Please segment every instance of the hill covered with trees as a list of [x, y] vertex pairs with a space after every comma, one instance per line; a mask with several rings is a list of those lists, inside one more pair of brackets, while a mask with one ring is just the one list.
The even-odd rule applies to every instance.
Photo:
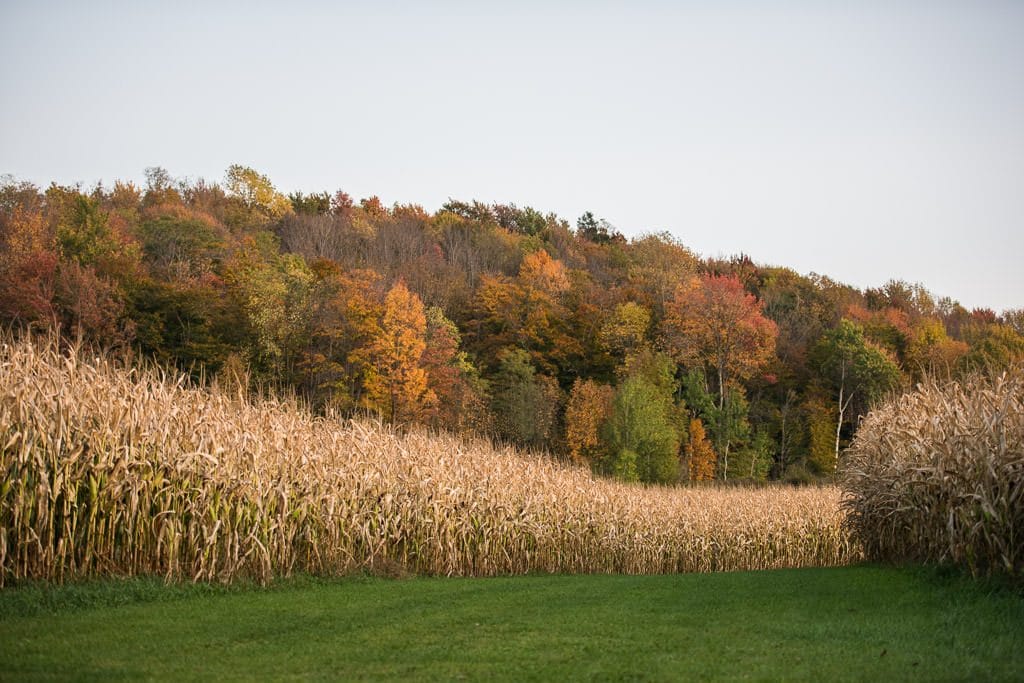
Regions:
[[955, 377], [977, 370], [996, 370], [1024, 362], [1024, 311], [967, 310], [951, 299], [936, 300], [923, 286], [893, 280], [878, 289], [859, 290], [826, 277], [756, 264], [748, 258], [702, 259], [666, 233], [627, 239], [588, 212], [573, 225], [554, 215], [509, 204], [450, 201], [433, 213], [414, 205], [384, 206], [375, 196], [357, 202], [343, 191], [284, 195], [254, 169], [232, 165], [223, 183], [176, 181], [163, 168], [148, 168], [146, 187], [123, 183], [89, 189], [52, 185], [44, 190], [8, 177], [0, 186], [0, 321], [17, 326], [56, 327], [103, 346], [128, 348], [188, 372], [197, 383], [216, 381], [293, 388], [314, 410], [334, 414], [373, 413], [390, 422], [482, 434], [589, 465], [597, 472], [627, 480], [666, 483], [689, 480], [830, 477], [859, 417], [881, 396], [908, 388], [926, 376]]

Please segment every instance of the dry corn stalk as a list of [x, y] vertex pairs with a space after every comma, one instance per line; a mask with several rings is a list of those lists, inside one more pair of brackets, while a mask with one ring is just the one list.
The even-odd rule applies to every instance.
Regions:
[[154, 371], [127, 368], [106, 357], [86, 358], [80, 353], [62, 354], [54, 340], [7, 340], [0, 355], [0, 582], [28, 578], [56, 580], [106, 574], [158, 574], [174, 579], [230, 581], [241, 576], [263, 580], [297, 571], [326, 575], [392, 568], [410, 572], [449, 575], [488, 575], [533, 572], [604, 572], [647, 573], [730, 570], [844, 564], [860, 557], [843, 528], [838, 489], [696, 489], [648, 488], [596, 479], [588, 471], [475, 440], [423, 432], [398, 434], [378, 424], [316, 417], [290, 401], [251, 401], [235, 392], [186, 388], [183, 379]]
[[864, 420], [848, 453], [843, 483], [849, 494], [843, 505], [849, 512], [849, 525], [870, 558], [891, 561], [947, 562], [968, 567], [974, 574], [1003, 573], [1019, 578], [1024, 574], [1024, 367], [993, 379], [975, 378], [964, 383], [926, 384], [874, 411]]

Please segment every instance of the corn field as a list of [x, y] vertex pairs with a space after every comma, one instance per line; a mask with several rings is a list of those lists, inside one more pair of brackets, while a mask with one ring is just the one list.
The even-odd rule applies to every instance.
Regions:
[[928, 384], [875, 410], [864, 420], [847, 455], [843, 484], [849, 493], [844, 505], [849, 514], [849, 526], [869, 557], [876, 560], [951, 563], [966, 567], [974, 574], [1003, 573], [1019, 579], [1024, 573], [1024, 369], [989, 380], [977, 378], [964, 383]]
[[860, 552], [843, 527], [839, 489], [713, 489], [647, 488], [597, 479], [587, 471], [471, 439], [413, 431], [403, 435], [378, 424], [314, 416], [292, 401], [251, 400], [238, 390], [188, 388], [184, 379], [79, 352], [62, 353], [54, 340], [6, 339], [0, 353], [0, 583], [32, 578], [59, 581], [88, 576], [150, 574], [179, 579], [228, 582], [240, 577], [262, 581], [296, 572], [330, 575], [372, 571], [474, 576], [534, 572], [583, 573], [659, 573], [837, 565], [859, 560]]

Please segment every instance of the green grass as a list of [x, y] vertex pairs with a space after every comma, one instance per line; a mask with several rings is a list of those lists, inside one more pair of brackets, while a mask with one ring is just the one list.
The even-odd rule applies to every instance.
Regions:
[[0, 679], [55, 679], [111, 680], [144, 678], [225, 680], [294, 679], [735, 680], [1024, 680], [1024, 598], [1018, 592], [932, 571], [862, 567], [669, 576], [538, 576], [490, 579], [292, 579], [266, 589], [163, 585], [153, 580], [111, 581], [65, 587], [25, 586], [0, 590]]

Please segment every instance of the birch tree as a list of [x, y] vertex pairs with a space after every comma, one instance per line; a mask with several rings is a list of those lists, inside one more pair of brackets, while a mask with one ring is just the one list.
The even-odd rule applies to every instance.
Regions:
[[883, 349], [866, 339], [862, 327], [844, 318], [837, 327], [825, 333], [816, 348], [816, 355], [822, 376], [831, 386], [835, 400], [836, 419], [834, 453], [837, 464], [842, 427], [851, 417], [851, 405], [856, 401], [866, 408], [885, 393], [899, 384], [901, 376], [897, 363]]

